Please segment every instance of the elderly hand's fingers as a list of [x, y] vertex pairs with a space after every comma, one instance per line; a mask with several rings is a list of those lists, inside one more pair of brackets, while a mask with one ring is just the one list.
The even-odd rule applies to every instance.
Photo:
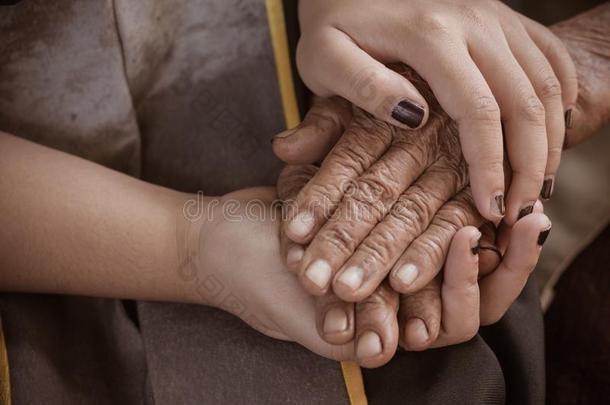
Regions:
[[[284, 168], [279, 177], [277, 185], [277, 190], [278, 196], [282, 202], [282, 215], [283, 219], [290, 215], [290, 210], [295, 210], [294, 203], [294, 199], [298, 193], [316, 173], [318, 168], [312, 165], [288, 166]], [[281, 256], [289, 270], [296, 273], [298, 269], [305, 250], [305, 246], [292, 242], [281, 229], [280, 234], [280, 248]]]
[[[333, 281], [333, 291], [341, 298], [348, 301], [360, 301], [370, 294], [381, 283], [396, 261], [411, 243], [415, 239], [425, 231], [439, 209], [467, 184], [466, 166], [457, 162], [452, 163], [445, 160], [436, 162], [412, 185], [399, 197], [387, 214], [369, 233], [358, 235], [359, 239], [366, 236], [349, 258], [350, 250], [336, 252], [333, 263], [342, 266]], [[314, 256], [329, 257], [331, 252], [323, 252], [327, 245], [321, 245]], [[330, 229], [346, 229], [328, 223]], [[316, 238], [308, 250], [308, 254], [317, 240]], [[359, 227], [366, 221], [357, 221]], [[321, 233], [326, 231], [328, 227], [323, 227]]]
[[466, 342], [476, 335], [480, 325], [479, 314], [479, 295], [478, 274], [479, 268], [478, 247], [482, 235], [475, 227], [464, 227], [453, 238], [443, 273], [443, 280], [441, 292], [442, 302], [442, 308], [441, 329], [437, 340], [432, 343], [431, 347], [441, 347]]
[[[355, 182], [345, 195], [343, 200], [330, 218], [315, 236], [305, 253], [301, 265], [300, 277], [306, 289], [313, 294], [326, 292], [334, 275], [345, 262], [354, 252], [356, 248], [369, 233], [388, 213], [403, 191], [409, 187], [420, 175], [427, 165], [427, 156], [428, 142], [420, 137], [416, 139], [403, 138], [393, 144], [386, 154]], [[437, 175], [430, 175], [440, 182], [434, 184], [434, 188], [443, 188], [442, 193], [446, 194], [441, 203], [450, 198], [456, 191], [457, 176], [452, 173], [454, 168], [445, 164], [445, 169], [441, 170], [442, 163], [438, 162]], [[361, 294], [358, 300], [371, 293], [381, 281], [382, 277], [371, 284], [366, 293]], [[323, 268], [324, 276], [319, 276]], [[376, 272], [378, 269], [369, 269]]]
[[326, 99], [315, 97], [311, 108], [307, 113], [302, 123], [295, 128], [287, 130], [275, 136], [272, 140], [272, 147], [278, 158], [289, 164], [311, 164], [322, 161], [338, 140], [351, 120], [352, 114], [352, 107], [347, 101], [337, 97]]
[[414, 351], [419, 351], [426, 350], [437, 339], [440, 332], [441, 314], [442, 310], [441, 293], [441, 286], [442, 280], [440, 276], [435, 278], [427, 286], [412, 294], [401, 294], [398, 316], [400, 331], [400, 344], [405, 350]]
[[453, 236], [462, 228], [469, 225], [478, 226], [483, 222], [473, 203], [469, 188], [466, 188], [438, 211], [427, 230], [412, 243], [397, 261], [390, 274], [390, 283], [395, 290], [401, 293], [412, 293], [424, 287], [436, 276], [443, 266]]
[[481, 296], [481, 324], [486, 325], [494, 323], [499, 320], [510, 306], [520, 294], [537, 262], [543, 245], [551, 229], [551, 221], [543, 214], [535, 213], [525, 217], [517, 222], [510, 231], [510, 240], [502, 261], [496, 270], [486, 276], [479, 281]]
[[[516, 16], [514, 24], [504, 23], [504, 29], [513, 54], [530, 80], [538, 97], [544, 106], [547, 137], [548, 143], [547, 162], [545, 170], [544, 181], [540, 196], [546, 199], [551, 197], [554, 181], [561, 159], [565, 135], [564, 107], [562, 99], [562, 92], [561, 83], [548, 59], [536, 45]], [[548, 30], [548, 36], [555, 37]], [[512, 217], [513, 221], [517, 221], [517, 217]], [[571, 64], [571, 58], [566, 54]], [[509, 224], [515, 223], [509, 220]]]
[[323, 96], [339, 95], [385, 122], [407, 129], [419, 128], [426, 123], [428, 112], [426, 101], [414, 86], [405, 78], [388, 68], [365, 52], [344, 32], [334, 28], [320, 32], [315, 35], [304, 35], [300, 40], [297, 55], [297, 63], [303, 80], [314, 93]]
[[397, 315], [399, 298], [397, 293], [390, 288], [387, 283], [383, 283], [371, 296], [356, 304], [356, 357], [360, 365], [364, 367], [379, 367], [388, 362], [394, 356], [398, 343], [398, 330]]
[[346, 192], [356, 179], [378, 160], [392, 143], [394, 129], [388, 125], [374, 121], [369, 115], [361, 111], [357, 111], [351, 124], [324, 161], [319, 171], [314, 177], [300, 192], [295, 201], [296, 211], [288, 218], [283, 227], [288, 237], [295, 242], [303, 244], [309, 242], [334, 211]]
[[316, 305], [316, 324], [318, 332], [323, 339], [328, 343], [337, 345], [346, 344], [354, 338], [355, 327], [354, 310], [355, 304], [343, 301], [331, 292], [322, 296], [315, 297]]

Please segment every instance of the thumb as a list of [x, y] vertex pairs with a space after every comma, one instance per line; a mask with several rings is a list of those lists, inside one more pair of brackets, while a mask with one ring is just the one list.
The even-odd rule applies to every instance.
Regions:
[[311, 164], [321, 161], [335, 144], [344, 131], [345, 127], [351, 119], [352, 110], [350, 104], [346, 101], [337, 97], [327, 99], [315, 97], [311, 108], [302, 123], [298, 127], [287, 130], [275, 136], [272, 140], [272, 148], [277, 157], [286, 163], [295, 165], [302, 164]]
[[314, 93], [322, 96], [339, 95], [381, 120], [404, 129], [417, 129], [427, 122], [429, 108], [425, 99], [409, 80], [372, 57], [344, 33], [337, 30], [331, 30], [315, 36], [301, 38], [297, 54], [297, 62], [302, 79]]

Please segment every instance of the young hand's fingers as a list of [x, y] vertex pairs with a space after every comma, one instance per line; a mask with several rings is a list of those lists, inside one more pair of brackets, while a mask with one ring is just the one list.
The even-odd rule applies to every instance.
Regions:
[[548, 152], [545, 110], [533, 87], [531, 82], [515, 58], [502, 31], [498, 28], [497, 30], [474, 33], [469, 41], [469, 48], [473, 58], [492, 90], [501, 110], [505, 132], [504, 136], [508, 157], [512, 171], [512, 179], [506, 200], [506, 214], [505, 221], [510, 225], [515, 223], [520, 211], [531, 207], [539, 197], [543, 184]]
[[436, 214], [427, 230], [412, 243], [397, 261], [390, 274], [390, 283], [395, 290], [401, 293], [412, 293], [426, 286], [439, 272], [443, 266], [452, 238], [461, 228], [471, 225], [478, 227], [483, 221], [475, 207], [470, 194], [469, 187], [461, 192], [453, 199], [442, 207]]
[[522, 15], [518, 15], [522, 23], [531, 38], [542, 52], [550, 63], [561, 86], [563, 105], [567, 113], [572, 106], [576, 103], [578, 95], [578, 84], [577, 71], [574, 63], [566, 47], [561, 40], [546, 27], [541, 24]]
[[356, 304], [356, 356], [360, 365], [364, 367], [380, 367], [389, 361], [395, 353], [398, 345], [398, 328], [397, 315], [399, 300], [398, 294], [389, 287], [387, 283], [383, 283], [371, 296]]
[[315, 97], [312, 105], [301, 124], [295, 128], [287, 130], [273, 137], [272, 142], [272, 148], [277, 157], [288, 164], [312, 164], [323, 160], [342, 134], [351, 119], [352, 107], [347, 101], [337, 97], [326, 99]]
[[530, 80], [540, 100], [543, 104], [545, 112], [545, 118], [548, 146], [547, 161], [543, 185], [540, 196], [548, 200], [551, 196], [556, 175], [561, 159], [565, 135], [564, 107], [562, 100], [562, 90], [560, 82], [556, 76], [551, 65], [546, 57], [535, 44], [517, 18], [515, 18], [514, 24], [504, 24], [504, 29], [510, 47], [515, 57]]
[[478, 277], [479, 267], [479, 245], [482, 234], [474, 227], [469, 226], [462, 229], [453, 237], [443, 272], [443, 279], [441, 292], [442, 304], [441, 330], [437, 339], [432, 343], [431, 347], [441, 347], [466, 342], [476, 335], [480, 325], [479, 314], [480, 310]]
[[536, 213], [527, 216], [517, 222], [510, 231], [510, 239], [508, 247], [502, 261], [496, 270], [489, 274], [479, 281], [481, 298], [481, 325], [487, 325], [497, 322], [520, 294], [537, 262], [543, 245], [551, 229], [551, 222], [544, 214]]
[[301, 244], [308, 243], [331, 215], [356, 179], [378, 160], [392, 143], [393, 135], [391, 127], [378, 125], [369, 115], [361, 111], [357, 111], [351, 124], [325, 159], [317, 173], [305, 187], [300, 191], [295, 200], [295, 209], [287, 219], [283, 227], [286, 234], [293, 241]]
[[355, 326], [354, 310], [355, 304], [343, 301], [331, 292], [322, 296], [315, 297], [316, 305], [316, 324], [318, 332], [322, 338], [328, 343], [337, 345], [346, 344], [354, 338]]
[[[427, 163], [426, 147], [424, 143], [418, 148], [406, 148], [401, 145], [395, 144], [352, 185], [331, 217], [317, 233], [305, 252], [301, 265], [300, 277], [305, 288], [312, 294], [324, 293], [336, 273], [370, 232], [386, 215], [399, 197], [424, 170]], [[364, 280], [364, 269], [354, 269], [353, 274], [349, 276], [350, 284], [357, 283], [359, 279]], [[358, 301], [371, 293], [381, 282], [382, 277], [366, 292], [353, 301]], [[433, 186], [445, 188], [441, 176], [434, 176], [440, 182]], [[449, 185], [450, 192], [445, 200], [451, 197], [456, 191], [454, 186]]]
[[[484, 218], [496, 223], [504, 217], [504, 193], [503, 140], [500, 109], [487, 82], [472, 59], [466, 46], [444, 31], [440, 30], [433, 35], [421, 38], [420, 46], [410, 48], [404, 52], [403, 60], [415, 69], [429, 85], [443, 110], [458, 124], [460, 141], [463, 154], [468, 166], [474, 200], [479, 211]], [[435, 51], [429, 52], [432, 47]]]
[[303, 80], [314, 93], [323, 96], [339, 95], [385, 122], [407, 129], [418, 128], [425, 124], [428, 116], [428, 107], [426, 101], [412, 84], [402, 76], [386, 67], [364, 51], [346, 34], [336, 29], [329, 28], [313, 36], [302, 36], [297, 52], [297, 63]]
[[424, 172], [417, 181], [401, 194], [388, 213], [370, 232], [358, 246], [351, 256], [345, 257], [346, 261], [339, 270], [333, 281], [333, 290], [338, 296], [347, 301], [359, 301], [369, 295], [382, 281], [400, 256], [414, 240], [426, 230], [439, 209], [460, 190], [464, 187], [467, 180], [466, 168], [447, 165], [445, 161], [437, 161]]

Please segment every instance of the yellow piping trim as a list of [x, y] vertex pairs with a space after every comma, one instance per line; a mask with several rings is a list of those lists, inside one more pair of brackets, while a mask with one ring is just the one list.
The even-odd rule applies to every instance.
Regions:
[[[288, 41], [287, 37], [282, 0], [266, 0], [266, 6], [277, 73], [277, 78], [281, 95], [286, 127], [291, 128], [296, 127], [301, 121], [292, 73]], [[368, 403], [366, 396], [361, 369], [357, 363], [351, 362], [341, 362], [341, 368], [350, 403], [352, 405], [367, 405]]]
[[0, 317], [0, 405], [11, 405], [11, 398], [10, 381], [8, 359], [5, 342], [2, 326], [2, 322]]
[[283, 107], [286, 127], [291, 128], [296, 127], [301, 121], [292, 74], [288, 42], [285, 23], [283, 5], [282, 0], [266, 0], [266, 6], [270, 29], [272, 45], [274, 53], [278, 81]]
[[362, 372], [360, 367], [357, 363], [351, 362], [341, 362], [342, 371], [348, 393], [349, 400], [351, 405], [367, 405], [368, 403], [364, 387]]

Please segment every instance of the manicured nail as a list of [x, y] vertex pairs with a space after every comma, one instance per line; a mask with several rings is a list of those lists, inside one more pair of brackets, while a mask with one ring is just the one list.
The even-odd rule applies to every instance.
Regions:
[[494, 215], [503, 217], [505, 214], [505, 210], [504, 195], [500, 193], [492, 197], [491, 204], [491, 211]]
[[310, 281], [321, 289], [323, 289], [327, 286], [331, 276], [331, 269], [329, 264], [324, 260], [316, 260], [306, 269], [305, 275]]
[[531, 204], [526, 206], [520, 210], [518, 216], [518, 220], [522, 219], [523, 218], [528, 215], [532, 214], [534, 210], [534, 203]]
[[330, 334], [339, 333], [347, 330], [348, 326], [348, 321], [346, 313], [342, 309], [338, 308], [331, 308], [326, 314], [324, 319], [323, 330], [325, 334]]
[[546, 200], [550, 199], [553, 193], [554, 187], [554, 178], [552, 177], [548, 177], [544, 180], [542, 189], [540, 194], [542, 198]]
[[566, 110], [564, 115], [565, 121], [565, 125], [566, 129], [571, 129], [573, 124], [572, 115], [572, 108], [568, 108], [570, 109]]
[[399, 269], [396, 273], [396, 277], [406, 286], [410, 286], [414, 282], [418, 276], [419, 272], [416, 266], [412, 264], [406, 264]]
[[471, 251], [473, 255], [478, 255], [480, 250], [480, 243], [482, 236], [483, 235], [479, 232], [471, 241]]
[[359, 336], [357, 347], [357, 357], [360, 359], [364, 359], [376, 356], [382, 353], [382, 347], [381, 340], [378, 334], [372, 331], [367, 331]]
[[292, 128], [294, 129], [289, 129], [282, 132], [272, 137], [271, 142], [272, 142], [277, 139], [284, 139], [289, 137], [295, 133], [296, 133], [298, 128]]
[[314, 224], [314, 217], [309, 211], [305, 211], [300, 213], [294, 218], [293, 218], [289, 224], [289, 232], [300, 237], [304, 237], [308, 235], [312, 231]]
[[364, 271], [361, 267], [352, 266], [347, 269], [338, 277], [337, 281], [348, 286], [351, 290], [355, 291], [359, 289], [363, 282], [364, 275]]
[[552, 227], [552, 226], [547, 229], [542, 231], [539, 235], [538, 240], [537, 242], [539, 246], [543, 246], [547, 239], [551, 231]]
[[293, 267], [299, 264], [304, 254], [304, 248], [298, 245], [294, 245], [289, 248], [287, 255], [287, 258], [286, 262], [288, 266]]
[[411, 128], [415, 128], [419, 127], [424, 117], [425, 111], [423, 107], [412, 102], [407, 100], [403, 100], [395, 106], [392, 112], [392, 117], [396, 120], [410, 127]]
[[409, 322], [409, 336], [415, 339], [419, 344], [423, 344], [427, 342], [429, 338], [429, 333], [426, 325], [424, 321], [418, 318], [411, 318]]

